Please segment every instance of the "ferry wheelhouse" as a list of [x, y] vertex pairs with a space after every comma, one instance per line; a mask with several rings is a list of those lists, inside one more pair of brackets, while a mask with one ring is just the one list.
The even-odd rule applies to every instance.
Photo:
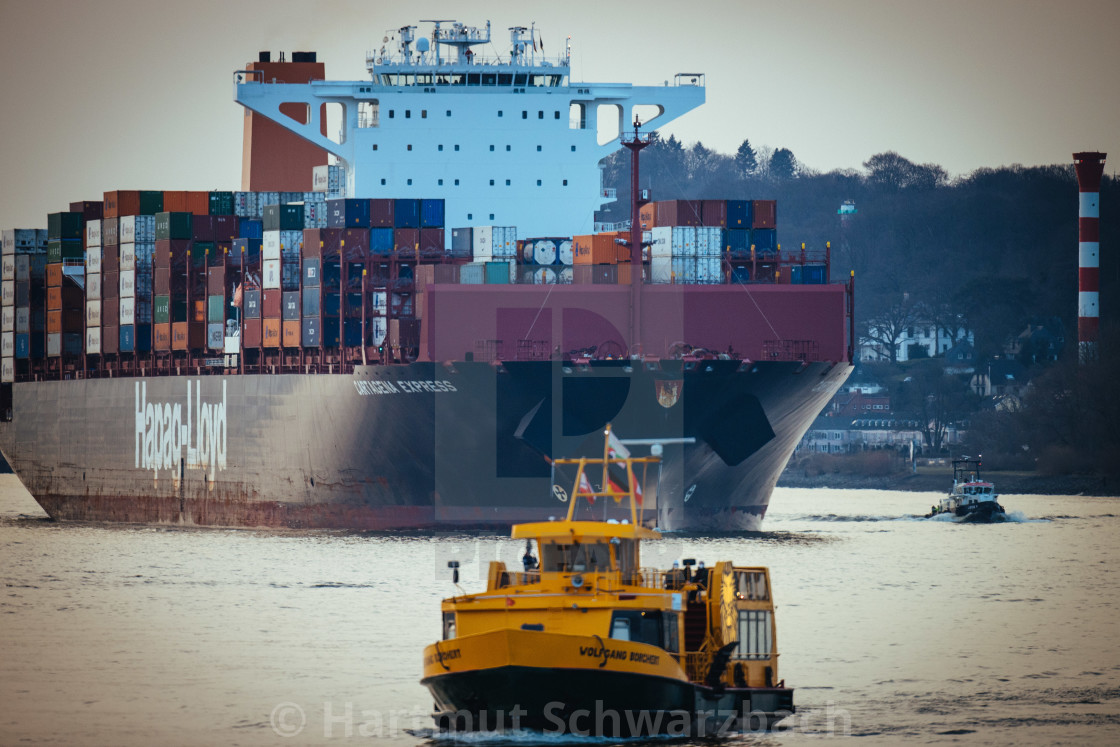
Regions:
[[993, 483], [983, 480], [980, 475], [981, 460], [968, 457], [962, 457], [953, 461], [954, 477], [953, 487], [948, 495], [941, 499], [931, 515], [950, 513], [963, 521], [986, 522], [1006, 521], [1006, 511], [999, 502]]

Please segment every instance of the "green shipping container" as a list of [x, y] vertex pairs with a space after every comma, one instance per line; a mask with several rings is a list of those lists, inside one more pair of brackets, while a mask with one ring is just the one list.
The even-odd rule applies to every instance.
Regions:
[[59, 263], [66, 259], [84, 259], [85, 253], [80, 240], [76, 239], [50, 239], [47, 245], [47, 263]]
[[61, 212], [48, 214], [48, 239], [82, 239], [82, 228], [81, 213], [71, 212]]
[[234, 200], [232, 192], [210, 192], [209, 197], [209, 215], [234, 215]]
[[207, 310], [207, 321], [210, 323], [221, 323], [225, 321], [225, 299], [224, 295], [212, 295], [208, 297]]
[[486, 262], [485, 279], [486, 284], [509, 284], [509, 280], [510, 271], [508, 262]]
[[165, 324], [170, 322], [170, 295], [155, 295], [153, 301], [153, 323], [158, 324]]
[[203, 267], [213, 263], [212, 257], [216, 256], [218, 250], [214, 242], [198, 241], [194, 241], [191, 251], [191, 266], [197, 268]]
[[192, 238], [192, 214], [188, 212], [170, 212], [162, 211], [155, 214], [155, 240], [179, 240]]
[[139, 214], [144, 215], [155, 215], [163, 210], [163, 191], [139, 191]]

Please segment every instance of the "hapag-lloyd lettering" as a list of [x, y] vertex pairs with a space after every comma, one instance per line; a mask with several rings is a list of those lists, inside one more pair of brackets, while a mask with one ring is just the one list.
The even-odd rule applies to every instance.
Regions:
[[135, 467], [157, 471], [161, 470], [177, 470], [182, 458], [186, 469], [204, 469], [212, 473], [226, 468], [228, 435], [226, 382], [222, 382], [221, 402], [204, 403], [201, 394], [201, 381], [192, 382], [188, 381], [184, 423], [184, 409], [182, 403], [147, 401], [146, 382], [135, 382]]

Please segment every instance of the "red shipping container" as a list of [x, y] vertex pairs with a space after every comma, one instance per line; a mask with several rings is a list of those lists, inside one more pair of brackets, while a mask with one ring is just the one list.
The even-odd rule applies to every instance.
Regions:
[[281, 321], [278, 317], [274, 319], [262, 319], [262, 346], [268, 348], [276, 348], [280, 346], [281, 338]]
[[153, 263], [155, 268], [186, 267], [187, 254], [193, 243], [189, 240], [170, 240], [164, 239], [155, 241]]
[[[263, 290], [261, 296], [261, 314], [263, 318], [280, 320], [282, 313], [282, 290], [274, 289], [276, 290]], [[277, 334], [279, 337], [279, 330]]]
[[119, 245], [108, 245], [102, 247], [102, 251], [101, 270], [102, 274], [119, 272]]
[[162, 323], [160, 324], [154, 324], [152, 328], [153, 332], [153, 349], [159, 351], [166, 351], [171, 349], [171, 323]]
[[239, 220], [237, 216], [227, 215], [221, 215], [217, 216], [212, 216], [213, 220], [213, 230], [214, 240], [221, 243], [226, 242], [231, 243], [239, 237]]
[[442, 253], [444, 250], [444, 228], [422, 228], [419, 232], [419, 242], [421, 252], [432, 253]]
[[[188, 193], [185, 191], [164, 191], [163, 196], [163, 210], [170, 212], [190, 212], [188, 206]], [[208, 203], [206, 212], [208, 213]]]
[[396, 251], [406, 253], [414, 251], [419, 243], [419, 229], [402, 228], [394, 229], [394, 246]]
[[776, 200], [753, 200], [752, 205], [753, 218], [752, 229], [764, 228], [771, 229], [776, 228]]
[[102, 352], [105, 354], [116, 354], [119, 350], [119, 328], [115, 323], [112, 325], [107, 325], [102, 328]]
[[192, 230], [192, 238], [197, 241], [215, 241], [214, 224], [214, 217], [207, 214], [199, 214], [195, 213], [191, 218]]
[[156, 267], [153, 272], [153, 287], [155, 295], [166, 295], [170, 293], [170, 269]]
[[657, 202], [657, 226], [701, 226], [701, 203], [697, 200], [670, 200]]
[[104, 192], [104, 217], [115, 217], [131, 215], [138, 215], [140, 210], [140, 196], [138, 190], [121, 190], [117, 191]]
[[298, 320], [282, 321], [282, 343], [284, 348], [296, 348], [300, 347], [301, 337], [301, 321]]
[[82, 223], [94, 220], [100, 220], [103, 216], [103, 203], [99, 201], [83, 201], [79, 202], [74, 202], [70, 203], [70, 212], [82, 213]]
[[261, 347], [262, 339], [262, 326], [261, 319], [245, 319], [243, 323], [243, 337], [242, 344], [243, 348], [257, 348]]
[[306, 258], [333, 257], [338, 255], [341, 241], [344, 233], [343, 229], [331, 228], [323, 228], [319, 229], [304, 229], [302, 257]]
[[115, 298], [104, 298], [102, 301], [102, 321], [103, 325], [114, 324], [119, 317], [119, 299]]
[[[179, 351], [201, 349], [205, 347], [206, 341], [206, 330], [205, 323], [191, 322], [178, 322], [171, 324], [171, 349]], [[153, 329], [164, 327], [169, 325], [154, 325]]]
[[106, 299], [115, 299], [119, 297], [119, 275], [117, 271], [105, 272], [102, 275], [102, 296]]
[[[341, 255], [348, 261], [354, 261], [367, 259], [369, 255], [369, 248], [370, 242], [368, 229], [359, 228], [343, 230], [339, 247]], [[328, 259], [335, 255], [329, 255], [324, 252], [323, 256]]]
[[370, 199], [370, 227], [386, 227], [390, 228], [394, 227], [395, 217], [395, 199]]
[[110, 245], [117, 245], [119, 242], [119, 218], [103, 218], [101, 225], [101, 243], [103, 247]]
[[226, 288], [227, 271], [225, 267], [209, 267], [207, 273], [207, 293], [210, 295], [224, 295]]
[[703, 200], [701, 203], [701, 213], [702, 225], [707, 226], [713, 226], [726, 227], [727, 223], [727, 202], [724, 200]]

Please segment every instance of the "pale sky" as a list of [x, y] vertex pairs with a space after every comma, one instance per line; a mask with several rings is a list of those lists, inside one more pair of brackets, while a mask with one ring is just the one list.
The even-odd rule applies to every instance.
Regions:
[[1105, 171], [1115, 174], [1120, 157], [1120, 0], [792, 0], [593, 2], [334, 0], [35, 0], [0, 0], [2, 121], [0, 227], [45, 227], [45, 214], [114, 189], [239, 189], [241, 174], [242, 108], [233, 102], [232, 72], [255, 58], [258, 51], [317, 51], [330, 79], [366, 79], [365, 52], [379, 46], [386, 31], [427, 18], [455, 19], [479, 27], [492, 20], [495, 53], [507, 54], [508, 26], [536, 24], [551, 56], [572, 36], [572, 80], [658, 85], [678, 72], [705, 72], [708, 103], [665, 128], [682, 140], [731, 154], [746, 137], [756, 147], [789, 148], [802, 163], [815, 170], [858, 169], [871, 155], [892, 149], [917, 163], [937, 163], [956, 176], [986, 166], [1070, 163], [1074, 150], [1101, 150], [1111, 154]]

